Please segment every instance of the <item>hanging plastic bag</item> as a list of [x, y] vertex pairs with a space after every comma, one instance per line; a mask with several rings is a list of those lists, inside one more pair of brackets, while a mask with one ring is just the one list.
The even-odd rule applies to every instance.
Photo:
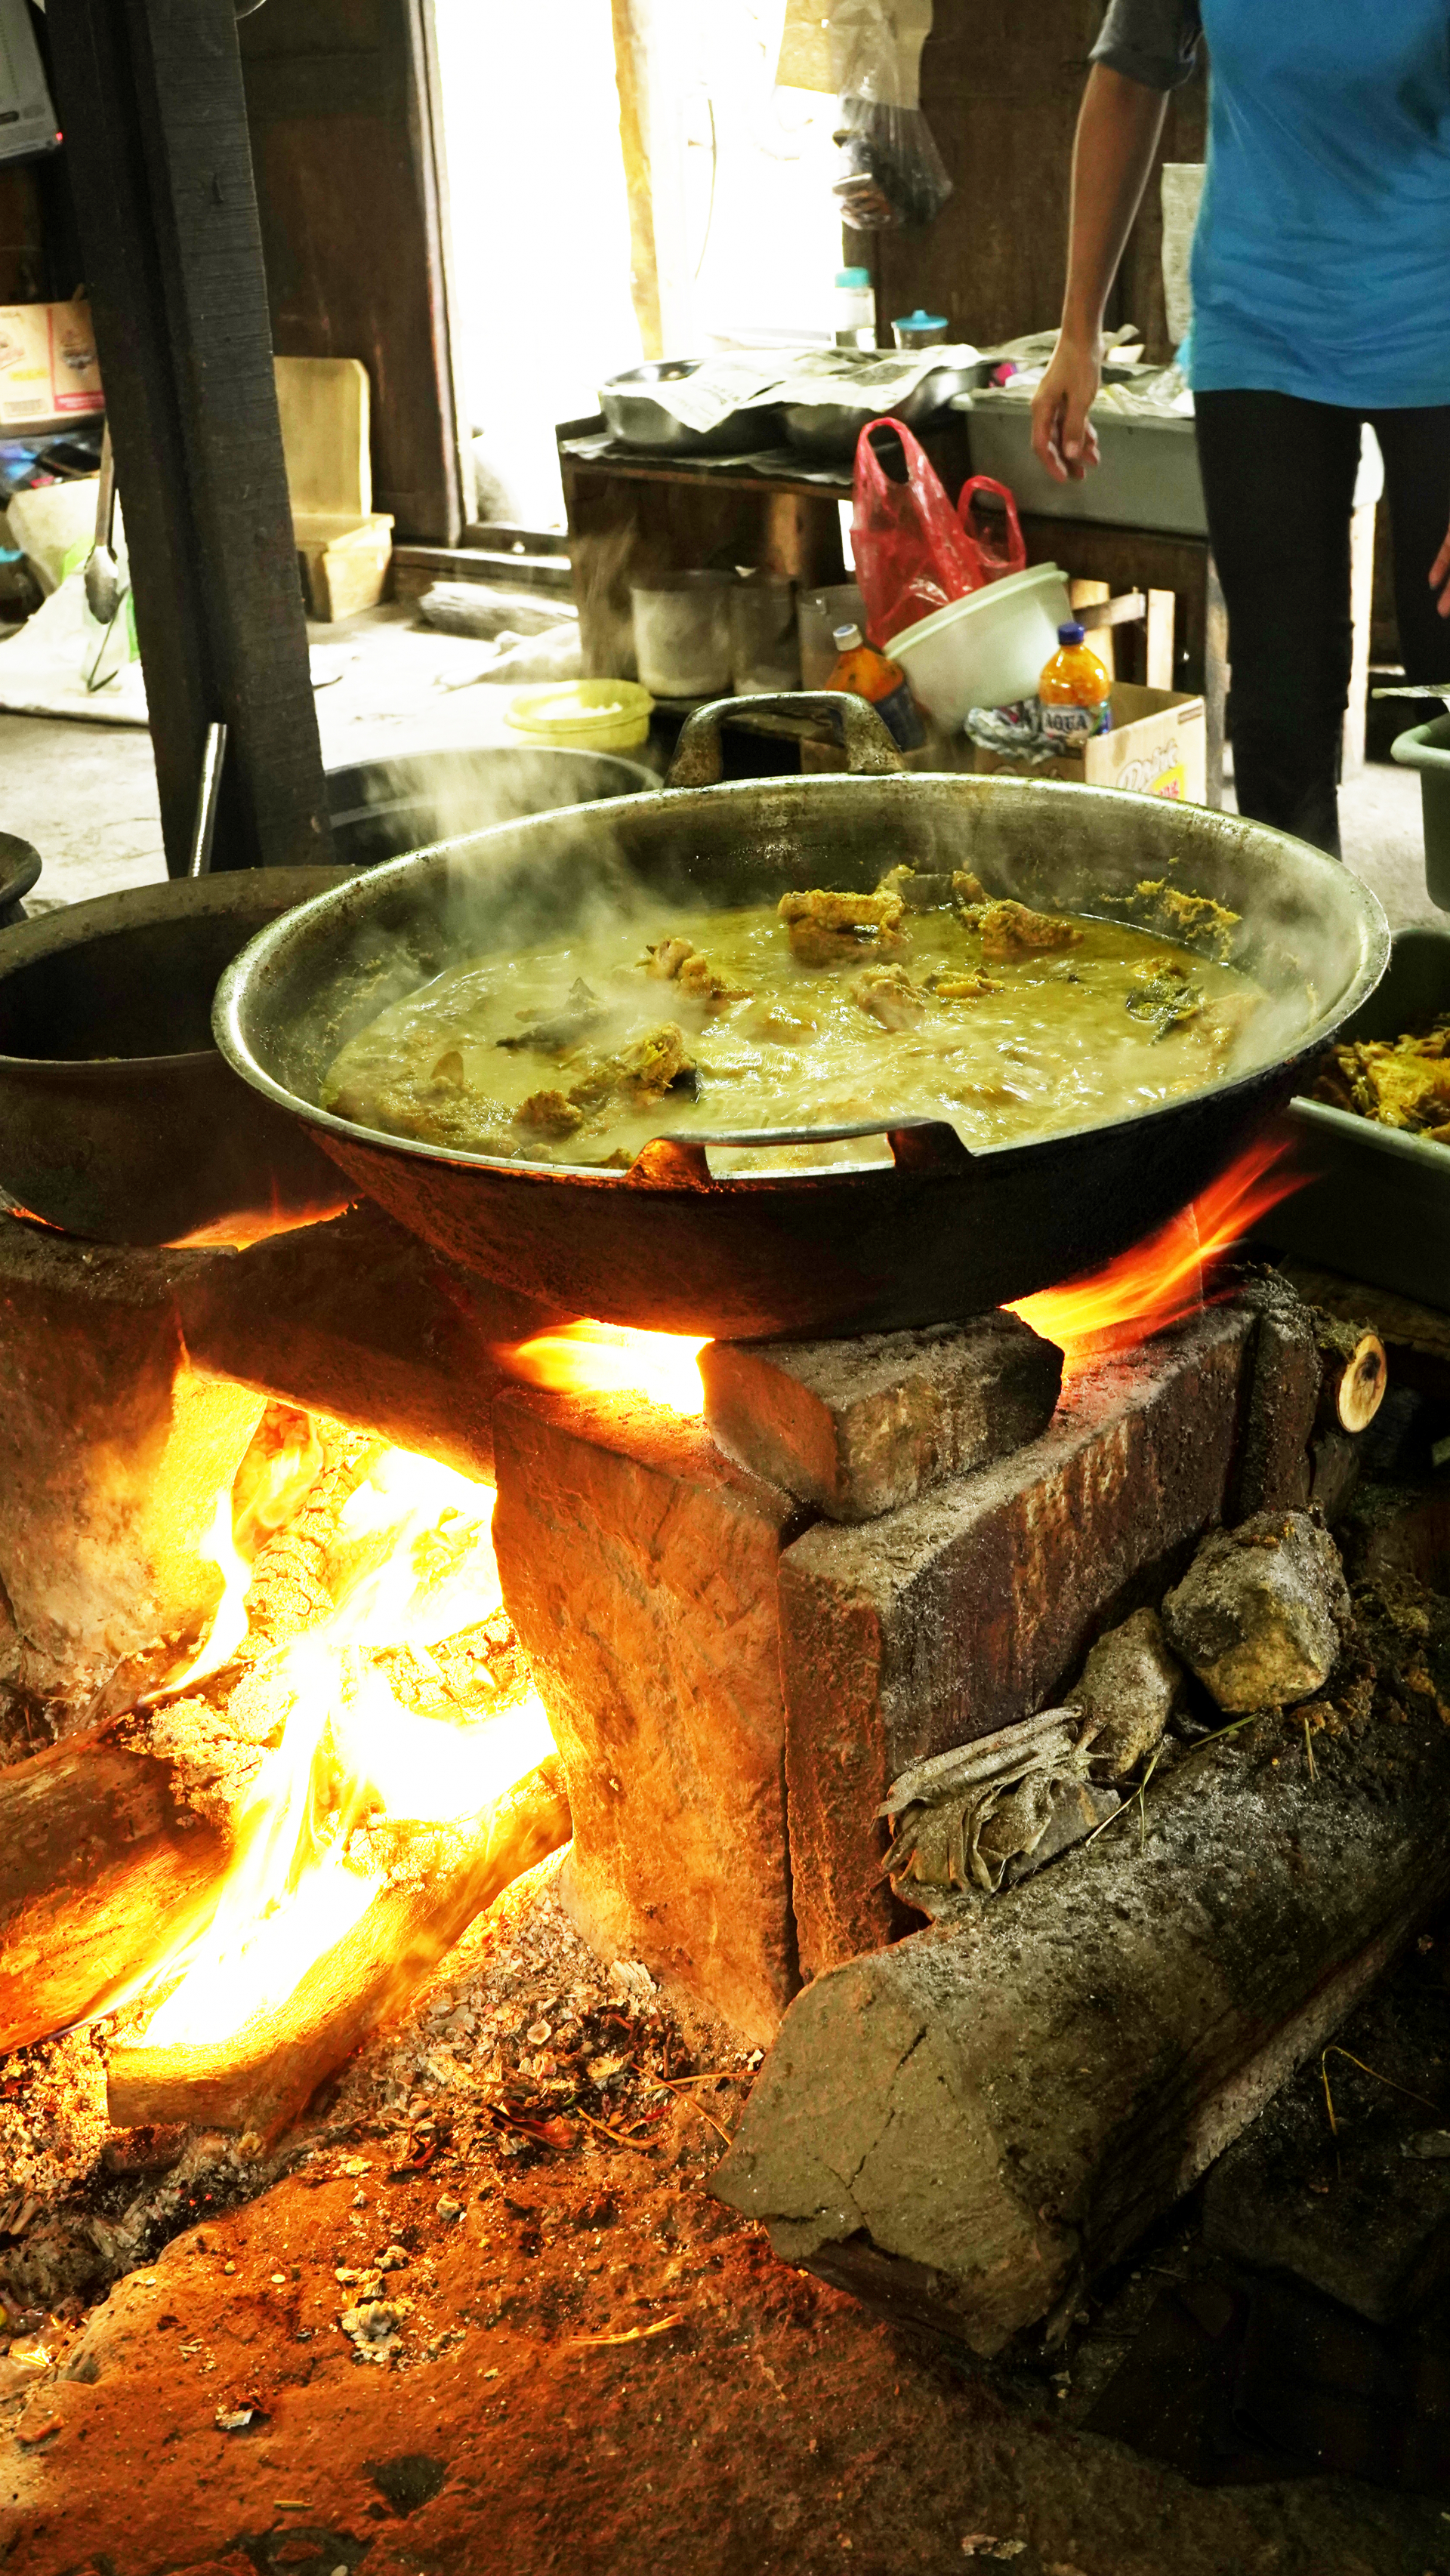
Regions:
[[829, 42], [838, 100], [837, 145], [841, 156], [833, 186], [845, 223], [856, 229], [918, 228], [932, 221], [952, 192], [952, 183], [919, 103], [921, 51], [932, 22], [931, 0], [835, 0], [829, 11]]
[[[970, 547], [974, 550], [979, 568], [979, 585], [1026, 569], [1026, 548], [1020, 527], [1014, 496], [1009, 488], [988, 476], [975, 476], [964, 484], [958, 498], [957, 513]], [[989, 541], [990, 520], [997, 514], [989, 514], [989, 525], [979, 530], [972, 525], [972, 514], [978, 495], [984, 492], [993, 494], [1004, 504], [1006, 543], [1005, 552]]]
[[[855, 462], [852, 537], [857, 582], [865, 602], [868, 639], [880, 649], [897, 633], [984, 584], [981, 550], [950, 504], [939, 478], [911, 430], [890, 417], [867, 423], [858, 439]], [[871, 440], [877, 429], [889, 429], [900, 440], [908, 472], [904, 484], [890, 480]]]

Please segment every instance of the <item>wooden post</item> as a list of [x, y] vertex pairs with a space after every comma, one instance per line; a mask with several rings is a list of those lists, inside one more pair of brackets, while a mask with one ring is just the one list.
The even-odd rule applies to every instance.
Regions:
[[48, 22], [124, 512], [169, 872], [185, 874], [206, 729], [217, 718], [230, 727], [213, 866], [325, 863], [331, 843], [274, 380], [265, 280], [232, 0], [52, 0]]

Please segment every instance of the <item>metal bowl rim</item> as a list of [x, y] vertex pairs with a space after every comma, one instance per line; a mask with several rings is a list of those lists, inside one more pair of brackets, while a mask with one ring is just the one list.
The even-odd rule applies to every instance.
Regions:
[[[559, 821], [558, 815], [539, 815], [497, 825], [357, 873], [354, 883], [329, 888], [266, 925], [226, 968], [216, 987], [212, 1023], [218, 1049], [235, 1073], [279, 1107], [346, 1142], [460, 1170], [628, 1187], [633, 1171], [469, 1154], [367, 1128], [302, 1099], [277, 1082], [255, 1058], [239, 1026], [241, 999], [251, 978], [278, 946], [327, 908], [339, 910], [406, 871], [464, 850], [486, 850], [498, 834], [528, 832]], [[1008, 1144], [962, 1149], [971, 1162], [998, 1165], [1083, 1136], [1105, 1134], [1180, 1114], [1190, 1102], [1231, 1098], [1308, 1059], [1375, 989], [1389, 961], [1389, 922], [1376, 895], [1338, 861], [1274, 827], [1255, 823], [1250, 828], [1327, 869], [1336, 869], [1355, 890], [1361, 909], [1361, 961], [1348, 992], [1334, 1009], [1316, 1018], [1292, 1053], [1144, 1109]], [[995, 777], [977, 782], [969, 773], [905, 771], [871, 778], [872, 787], [982, 786], [1072, 798], [1078, 812], [1084, 799], [1161, 810], [1164, 800], [1130, 791], [1062, 781]], [[804, 778], [751, 779], [608, 800], [610, 819], [627, 818], [634, 807], [656, 811], [661, 794], [724, 799], [757, 795], [764, 783], [787, 793], [808, 789], [816, 802], [862, 784], [857, 775], [828, 773]], [[710, 1175], [713, 1189], [766, 1189], [853, 1182], [889, 1167], [858, 1166], [852, 1169]], [[832, 1142], [832, 1130], [762, 1130], [762, 1145], [800, 1142], [804, 1133]], [[852, 1132], [871, 1136], [928, 1122], [883, 1114], [880, 1124]], [[1239, 818], [1200, 808], [1216, 830], [1231, 831]], [[703, 1145], [705, 1139], [662, 1131], [656, 1141]]]

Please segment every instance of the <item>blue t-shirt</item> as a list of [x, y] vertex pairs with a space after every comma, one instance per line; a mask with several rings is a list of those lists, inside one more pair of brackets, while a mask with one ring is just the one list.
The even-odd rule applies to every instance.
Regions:
[[1113, 0], [1093, 57], [1153, 88], [1169, 89], [1190, 75], [1201, 28], [1211, 63], [1207, 171], [1192, 260], [1194, 310], [1190, 372], [1194, 391], [1265, 388], [1351, 408], [1410, 407], [1450, 402], [1450, 0], [1176, 0]]

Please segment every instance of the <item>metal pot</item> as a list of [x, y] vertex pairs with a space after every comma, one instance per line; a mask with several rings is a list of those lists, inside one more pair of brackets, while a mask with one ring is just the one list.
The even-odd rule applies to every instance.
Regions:
[[578, 749], [501, 746], [450, 747], [419, 754], [347, 764], [327, 772], [327, 791], [335, 854], [340, 862], [367, 867], [521, 816], [655, 789], [656, 774], [639, 762], [613, 754]]
[[168, 1243], [256, 1212], [301, 1216], [334, 1214], [353, 1194], [304, 1128], [238, 1080], [210, 1040], [210, 1010], [217, 979], [239, 948], [291, 906], [353, 880], [349, 871], [321, 868], [244, 871], [150, 886], [65, 907], [0, 934], [0, 1188], [23, 1210], [69, 1233], [115, 1243]]
[[[373, 873], [294, 912], [258, 937], [221, 979], [214, 1026], [222, 1053], [263, 1098], [301, 1121], [355, 1183], [412, 1230], [472, 1270], [553, 1305], [614, 1322], [719, 1336], [838, 1334], [920, 1325], [984, 1309], [1093, 1268], [1184, 1206], [1291, 1094], [1298, 1070], [1379, 981], [1389, 944], [1381, 907], [1350, 872], [1288, 836], [1222, 814], [1108, 790], [1032, 780], [904, 773], [880, 719], [862, 702], [826, 693], [751, 701], [752, 710], [831, 720], [855, 772], [720, 784], [720, 729], [734, 701], [701, 710], [685, 728], [668, 791], [514, 825]], [[745, 904], [813, 885], [868, 887], [893, 862], [974, 869], [991, 891], [1034, 904], [1131, 920], [1134, 889], [1173, 868], [1172, 886], [1210, 896], [1237, 915], [1232, 956], [1282, 1002], [1275, 1061], [1182, 1098], [1068, 1134], [972, 1153], [946, 1124], [880, 1120], [870, 1127], [714, 1140], [762, 1143], [888, 1131], [895, 1166], [715, 1178], [701, 1141], [655, 1140], [626, 1172], [548, 1167], [467, 1155], [371, 1132], [318, 1107], [325, 1072], [343, 1043], [389, 1003], [463, 955], [544, 937], [627, 873], [660, 893], [662, 922], [673, 898]]]
[[31, 845], [15, 835], [0, 832], [0, 930], [7, 929], [25, 918], [22, 906], [24, 897], [31, 892], [42, 872], [42, 859]]

